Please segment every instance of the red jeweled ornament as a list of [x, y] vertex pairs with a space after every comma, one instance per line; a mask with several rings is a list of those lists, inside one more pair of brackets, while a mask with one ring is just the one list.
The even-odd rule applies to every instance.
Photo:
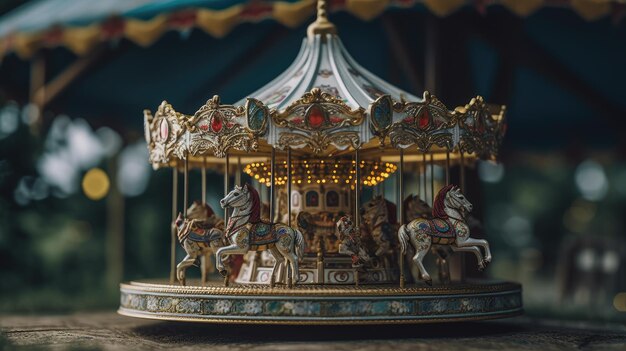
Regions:
[[221, 131], [223, 126], [222, 116], [218, 113], [215, 113], [211, 121], [211, 128], [213, 132], [217, 133]]
[[310, 127], [314, 128], [318, 128], [322, 126], [324, 122], [325, 118], [324, 117], [324, 112], [321, 106], [317, 105], [314, 105], [309, 108], [307, 116], [307, 121]]
[[428, 127], [429, 123], [429, 113], [427, 109], [425, 107], [420, 113], [418, 117], [418, 126], [420, 129], [424, 129]]

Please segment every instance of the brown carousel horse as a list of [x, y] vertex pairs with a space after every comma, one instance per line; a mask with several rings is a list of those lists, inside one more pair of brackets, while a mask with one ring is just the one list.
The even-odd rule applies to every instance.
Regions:
[[237, 186], [219, 202], [222, 208], [233, 207], [233, 214], [229, 218], [225, 233], [229, 245], [219, 248], [216, 253], [216, 264], [218, 271], [224, 276], [228, 276], [222, 260], [222, 256], [237, 254], [242, 255], [250, 251], [262, 251], [269, 250], [274, 257], [275, 261], [270, 279], [270, 285], [274, 285], [276, 268], [285, 261], [291, 270], [291, 280], [286, 273], [287, 285], [297, 284], [299, 276], [298, 261], [303, 257], [305, 249], [305, 241], [301, 232], [282, 223], [269, 223], [261, 220], [260, 211], [261, 206], [258, 192], [247, 183], [244, 187]]
[[376, 246], [374, 256], [381, 257], [394, 254], [394, 249], [396, 245], [394, 235], [397, 228], [397, 224], [396, 205], [385, 199], [381, 194], [374, 197], [362, 206], [361, 211], [361, 215], [367, 231], [371, 236], [375, 242]]
[[367, 264], [371, 261], [371, 258], [365, 249], [361, 241], [361, 232], [355, 228], [352, 220], [350, 216], [343, 216], [336, 222], [336, 235], [340, 241], [338, 251], [341, 254], [350, 256], [352, 260], [352, 266], [355, 268], [360, 268]]
[[[432, 285], [432, 279], [424, 267], [423, 259], [433, 244], [437, 245], [448, 246], [454, 251], [474, 253], [477, 257], [479, 270], [483, 270], [492, 258], [488, 242], [484, 240], [471, 238], [466, 216], [474, 208], [457, 187], [449, 184], [438, 192], [433, 208], [433, 219], [418, 218], [400, 228], [398, 234], [402, 257], [406, 253], [409, 242], [413, 247], [416, 253], [412, 260], [419, 270], [422, 278], [427, 284]], [[480, 247], [484, 248], [485, 254], [484, 259]]]
[[176, 273], [176, 277], [182, 285], [186, 284], [185, 274], [187, 268], [193, 265], [197, 265], [200, 258], [204, 257], [204, 266], [202, 277], [202, 282], [205, 283], [207, 279], [208, 264], [210, 263], [210, 259], [209, 255], [215, 252], [220, 247], [225, 245], [223, 232], [224, 228], [224, 223], [207, 204], [203, 204], [198, 201], [194, 201], [187, 211], [187, 218], [183, 218], [183, 216], [180, 212], [175, 222], [178, 239], [187, 254], [177, 266]]
[[404, 201], [404, 220], [406, 224], [417, 218], [425, 218], [429, 219], [432, 218], [432, 208], [424, 201], [418, 195], [410, 194]]

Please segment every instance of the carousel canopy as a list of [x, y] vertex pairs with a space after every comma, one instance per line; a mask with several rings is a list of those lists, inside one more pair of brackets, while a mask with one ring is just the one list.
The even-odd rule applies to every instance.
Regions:
[[144, 111], [146, 138], [150, 151], [150, 160], [155, 168], [165, 164], [178, 164], [177, 160], [202, 159], [208, 156], [224, 157], [229, 152], [259, 150], [258, 146], [302, 150], [303, 154], [337, 156], [350, 149], [373, 149], [381, 156], [385, 147], [418, 151], [422, 153], [453, 152], [466, 153], [487, 159], [495, 158], [506, 128], [503, 106], [488, 107], [481, 97], [474, 98], [466, 105], [451, 111], [434, 96], [426, 92], [421, 99], [391, 85], [360, 66], [343, 48], [335, 27], [327, 18], [325, 0], [318, 2], [318, 19], [308, 27], [308, 36], [304, 39], [300, 53], [292, 65], [269, 84], [234, 105], [222, 105], [219, 96], [214, 96], [191, 117], [178, 112], [164, 100], [154, 115], [149, 111]]
[[[110, 0], [104, 1], [78, 0], [39, 0], [29, 2], [0, 18], [0, 55], [13, 50], [23, 57], [28, 57], [41, 47], [65, 46], [77, 54], [85, 54], [100, 42], [127, 38], [142, 46], [149, 46], [168, 30], [186, 30], [196, 27], [215, 37], [223, 37], [239, 24], [267, 19], [273, 19], [286, 26], [293, 28], [301, 24], [314, 13], [314, 0], [253, 1], [241, 0], [181, 0], [173, 1], [151, 0]], [[570, 7], [586, 20], [594, 20], [610, 15], [618, 22], [624, 14], [624, 0], [547, 0], [529, 1], [507, 0], [486, 1], [464, 0], [332, 0], [329, 5], [333, 11], [344, 10], [364, 20], [370, 20], [389, 8], [425, 7], [437, 16], [445, 16], [464, 6], [475, 6], [479, 12], [484, 12], [488, 6], [503, 6], [521, 16], [526, 16], [543, 7]]]

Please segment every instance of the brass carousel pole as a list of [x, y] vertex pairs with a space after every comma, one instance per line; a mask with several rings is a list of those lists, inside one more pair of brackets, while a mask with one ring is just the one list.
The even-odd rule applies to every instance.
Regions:
[[[383, 179], [378, 185], [380, 188], [380, 196], [381, 194], [384, 200], [385, 197], [385, 180]], [[381, 159], [379, 157], [378, 161], [382, 168], [383, 163]]]
[[[450, 270], [449, 263], [447, 259], [448, 255], [447, 249], [443, 248], [434, 252], [437, 256], [436, 262], [438, 266], [439, 281], [443, 284], [450, 284]], [[433, 205], [434, 207], [434, 196], [435, 198], [434, 185], [435, 180], [434, 177], [434, 157], [432, 153], [430, 156], [430, 166], [431, 188], [431, 194]], [[447, 170], [446, 175], [447, 177]]]
[[274, 189], [275, 185], [275, 149], [276, 148], [272, 147], [271, 155], [270, 174], [270, 209], [269, 218], [270, 222], [274, 221], [275, 201], [275, 193]]
[[355, 196], [354, 200], [355, 208], [355, 222], [357, 229], [360, 228], [360, 217], [359, 213], [360, 209], [360, 194], [359, 190], [360, 184], [360, 166], [359, 149], [355, 149]]
[[450, 183], [450, 154], [449, 150], [446, 150], [446, 166], [445, 175], [446, 185], [449, 185]]
[[183, 209], [183, 214], [184, 218], [187, 218], [188, 199], [189, 177], [189, 163], [188, 159], [189, 155], [186, 155], [184, 162], [184, 185], [183, 204], [184, 208]]
[[[210, 259], [210, 254], [207, 253], [201, 257], [201, 282], [203, 286], [208, 280], [209, 267]], [[203, 157], [201, 172], [201, 189], [202, 193], [201, 196], [202, 205], [206, 207], [206, 157]]]
[[460, 187], [462, 192], [465, 193], [465, 170], [464, 153], [462, 150], [458, 150], [460, 151]]
[[[403, 181], [404, 173], [404, 156], [403, 149], [400, 149], [400, 161], [398, 178], [399, 180], [399, 188], [400, 200], [399, 204], [400, 210], [400, 225], [404, 225], [404, 185]], [[399, 261], [400, 271], [400, 287], [403, 288], [405, 287], [405, 280], [404, 265], [405, 255], [401, 253], [399, 258], [400, 262]]]
[[202, 193], [201, 196], [201, 200], [203, 205], [206, 205], [207, 201], [206, 200], [206, 158], [203, 158], [203, 162], [201, 170], [201, 189]]
[[288, 148], [287, 153], [287, 196], [288, 218], [288, 226], [291, 227], [292, 217], [291, 195], [292, 183], [292, 179], [291, 168], [292, 170], [291, 161], [291, 148]]
[[[225, 156], [225, 160], [224, 181], [224, 196], [228, 195], [229, 189], [229, 161], [229, 157], [228, 152]], [[228, 209], [224, 209], [224, 222], [227, 223], [228, 221]]]
[[[189, 154], [185, 154], [184, 165], [184, 180], [183, 207], [183, 216], [186, 220], [187, 219], [188, 211], [188, 200], [189, 178]], [[181, 285], [185, 285], [185, 281], [184, 278], [181, 282]]]
[[[355, 222], [356, 230], [360, 231], [360, 192], [359, 190], [361, 181], [360, 180], [360, 166], [359, 149], [355, 147], [355, 216]], [[359, 284], [359, 272], [358, 267], [355, 271], [355, 285], [358, 286]]]
[[427, 195], [428, 191], [427, 193], [426, 176], [427, 171], [426, 168], [426, 154], [424, 151], [422, 154], [422, 167], [421, 167], [423, 171], [422, 177], [423, 189], [423, 200], [426, 202], [428, 202]]
[[178, 170], [177, 166], [173, 166], [173, 177], [172, 200], [172, 214], [171, 235], [170, 258], [170, 284], [174, 284], [176, 280], [176, 251], [177, 229], [175, 223], [177, 217], [178, 185]]
[[[228, 153], [226, 153], [224, 163], [225, 161], [224, 180], [224, 198], [229, 192], [229, 187], [230, 189], [229, 180], [229, 176], [230, 158]], [[228, 224], [229, 213], [228, 212], [228, 208], [224, 208], [224, 224]], [[228, 273], [224, 278], [224, 286], [228, 286], [229, 282], [229, 278]], [[227, 234], [229, 233], [224, 233]]]
[[235, 183], [240, 186], [242, 186], [242, 179], [241, 175], [242, 173], [242, 167], [241, 158], [239, 155], [237, 158], [237, 172], [235, 175]]
[[433, 203], [433, 206], [435, 203], [435, 164], [433, 160], [433, 154], [430, 154], [430, 197]]

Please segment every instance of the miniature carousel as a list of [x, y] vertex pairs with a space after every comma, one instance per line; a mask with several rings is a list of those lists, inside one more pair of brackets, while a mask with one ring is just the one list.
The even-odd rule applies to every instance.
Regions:
[[[480, 271], [492, 261], [488, 242], [473, 235], [476, 220], [470, 216], [472, 205], [464, 195], [465, 169], [479, 159], [494, 160], [505, 131], [504, 106], [486, 105], [481, 97], [474, 98], [467, 105], [451, 110], [427, 91], [420, 98], [396, 88], [361, 67], [345, 50], [333, 24], [327, 20], [324, 1], [318, 1], [318, 14], [293, 64], [273, 81], [234, 105], [224, 105], [216, 95], [191, 116], [177, 112], [164, 101], [153, 115], [145, 110], [145, 134], [153, 168], [173, 168], [172, 269], [169, 282], [136, 281], [121, 285], [121, 315], [152, 319], [231, 323], [325, 324], [438, 322], [508, 317], [522, 313], [521, 286], [514, 283], [465, 279], [462, 269], [451, 269], [450, 259], [471, 252]], [[222, 217], [207, 204], [206, 168], [218, 169], [224, 172], [224, 193], [219, 202], [224, 211]], [[189, 172], [194, 168], [202, 170], [202, 199], [189, 204]], [[183, 208], [178, 208], [178, 174], [184, 177]], [[201, 280], [186, 280], [186, 271], [200, 265]], [[211, 261], [223, 278], [211, 280]], [[177, 259], [175, 245], [181, 245], [187, 256]], [[459, 180], [459, 186], [451, 184], [452, 177]], [[434, 279], [428, 270], [438, 271]], [[427, 261], [437, 262], [430, 268]]]

